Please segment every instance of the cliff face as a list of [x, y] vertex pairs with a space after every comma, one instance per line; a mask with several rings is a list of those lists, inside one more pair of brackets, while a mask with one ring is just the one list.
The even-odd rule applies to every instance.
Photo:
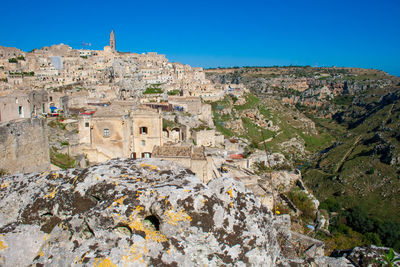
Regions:
[[0, 259], [4, 266], [24, 266], [34, 264], [38, 266], [101, 265], [171, 265], [186, 266], [209, 265], [215, 266], [228, 265], [259, 265], [271, 266], [276, 263], [280, 252], [273, 217], [252, 194], [245, 190], [244, 185], [230, 178], [218, 179], [205, 185], [188, 170], [169, 162], [150, 159], [145, 161], [122, 160], [117, 159], [82, 170], [71, 169], [64, 171], [36, 174], [21, 174], [0, 178]]

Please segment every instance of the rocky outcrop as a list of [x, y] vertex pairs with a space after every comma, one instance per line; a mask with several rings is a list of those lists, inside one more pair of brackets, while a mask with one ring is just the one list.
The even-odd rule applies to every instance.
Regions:
[[323, 255], [324, 243], [291, 231], [290, 217], [286, 215], [274, 217], [242, 183], [232, 178], [217, 178], [205, 185], [190, 171], [174, 163], [154, 159], [140, 160], [116, 159], [81, 170], [73, 169], [51, 172], [14, 175], [0, 178], [0, 261], [2, 266], [148, 266], [305, 266], [355, 266], [348, 254], [339, 254], [334, 258]]
[[254, 195], [248, 192], [242, 183], [230, 178], [216, 179], [205, 185], [189, 171], [172, 163], [153, 159], [136, 161], [115, 159], [103, 164], [80, 170], [73, 169], [48, 173], [22, 174], [0, 178], [0, 260], [4, 266], [25, 266], [29, 265], [48, 266], [90, 265], [99, 266], [129, 265], [142, 266], [148, 265], [159, 266], [170, 265], [181, 266], [191, 266], [204, 265], [272, 266], [277, 262], [280, 251], [277, 240], [273, 217]]
[[[331, 256], [341, 258], [345, 258], [351, 262], [353, 266], [362, 267], [367, 267], [390, 266], [380, 263], [385, 261], [381, 257], [389, 252], [389, 248], [381, 247], [371, 246], [369, 247], [356, 247], [348, 250], [334, 251]], [[400, 266], [399, 262], [396, 263], [391, 266]], [[395, 254], [395, 258], [399, 257], [398, 253], [394, 252]]]

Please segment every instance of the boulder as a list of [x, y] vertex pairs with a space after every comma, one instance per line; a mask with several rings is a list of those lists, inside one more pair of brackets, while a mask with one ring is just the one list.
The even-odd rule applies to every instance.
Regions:
[[214, 266], [274, 266], [278, 261], [280, 250], [277, 240], [273, 216], [252, 193], [246, 190], [243, 184], [231, 178], [216, 179], [205, 185], [190, 171], [174, 163], [152, 159], [140, 160], [114, 159], [107, 162], [84, 169], [73, 169], [31, 174], [19, 174], [0, 178], [0, 261], [3, 266], [69, 266], [73, 265], [114, 266], [132, 265], [139, 266], [162, 266], [166, 265], [185, 266], [209, 265]]

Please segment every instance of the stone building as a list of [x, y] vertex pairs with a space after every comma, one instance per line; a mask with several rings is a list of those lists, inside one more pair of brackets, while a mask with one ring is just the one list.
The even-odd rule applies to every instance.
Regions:
[[151, 157], [153, 147], [162, 145], [162, 121], [161, 116], [158, 112], [146, 107], [140, 107], [134, 110], [118, 105], [111, 105], [111, 106], [97, 110], [93, 115], [81, 115], [79, 119], [79, 141], [82, 152], [87, 155], [90, 162], [102, 162], [112, 158], [120, 157], [143, 158], [147, 158]]
[[109, 45], [112, 51], [116, 51], [116, 42], [114, 30], [112, 30], [110, 34], [110, 40]]
[[132, 112], [131, 116], [133, 121], [133, 147], [132, 152], [135, 154], [131, 155], [135, 158], [150, 158], [154, 147], [162, 145], [162, 119], [160, 114], [152, 109], [147, 107], [143, 107]]
[[0, 123], [0, 169], [5, 169], [9, 174], [16, 173], [37, 172], [50, 170], [50, 164], [49, 147], [46, 122], [44, 119], [23, 119]]
[[205, 130], [195, 131], [192, 133], [192, 137], [197, 147], [198, 146], [204, 146], [213, 147], [217, 145], [222, 144], [224, 141], [224, 136], [222, 135], [216, 135], [216, 131], [213, 129], [209, 130]]
[[162, 146], [154, 146], [152, 157], [155, 158], [166, 160], [178, 163], [194, 172], [204, 183], [208, 183], [212, 178], [211, 159], [208, 159], [205, 155], [203, 147], [183, 146], [173, 146], [166, 145]]
[[4, 122], [18, 119], [36, 117], [44, 113], [48, 113], [48, 93], [44, 90], [34, 90], [29, 92], [17, 92], [11, 93], [5, 96], [0, 97], [0, 122]]
[[189, 113], [193, 115], [197, 115], [200, 120], [202, 120], [211, 126], [213, 125], [212, 112], [211, 105], [203, 103], [201, 101], [200, 97], [190, 97], [172, 96], [168, 96], [168, 103], [172, 104], [175, 108], [176, 107], [184, 109], [182, 110]]

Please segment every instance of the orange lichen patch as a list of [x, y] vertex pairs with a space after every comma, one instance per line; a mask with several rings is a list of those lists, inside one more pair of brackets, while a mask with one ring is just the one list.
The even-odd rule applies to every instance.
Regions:
[[74, 263], [76, 264], [80, 263], [78, 264], [84, 264], [84, 260], [89, 253], [89, 251], [87, 251], [80, 259], [77, 255], [75, 258], [75, 259]]
[[231, 196], [229, 197], [233, 198], [233, 190], [231, 187], [230, 190], [227, 191], [227, 193]]
[[110, 209], [112, 206], [123, 205], [123, 203], [124, 199], [128, 196], [123, 196], [125, 197], [122, 197], [114, 201], [109, 207]]
[[52, 173], [51, 178], [53, 179], [57, 179], [59, 177], [59, 173]]
[[125, 178], [130, 177], [126, 174], [121, 174], [120, 176], [121, 178]]
[[166, 216], [166, 222], [173, 225], [177, 225], [179, 221], [191, 221], [192, 219], [186, 212], [182, 210], [182, 209], [178, 211], [175, 211], [172, 209], [164, 211], [164, 215]]
[[1, 189], [4, 189], [8, 187], [10, 183], [8, 181], [4, 181], [0, 186]]
[[4, 250], [9, 247], [8, 246], [3, 240], [1, 240], [4, 235], [0, 235], [0, 250]]
[[115, 265], [108, 257], [106, 258], [95, 258], [95, 262], [93, 264], [94, 267], [115, 267], [118, 265]]
[[146, 168], [148, 168], [154, 171], [159, 171], [158, 167], [154, 165], [142, 163], [141, 162], [140, 166]]
[[136, 205], [135, 211], [140, 212], [142, 210], [144, 210], [144, 208], [138, 205], [137, 207]]
[[74, 180], [73, 180], [72, 184], [75, 184], [76, 180], [77, 182], [78, 176], [75, 176]]
[[65, 222], [60, 222], [58, 225], [62, 230], [69, 231], [69, 227], [68, 224], [64, 223]]
[[190, 192], [190, 190], [189, 189], [185, 189], [184, 192]]
[[56, 188], [54, 188], [53, 191], [45, 195], [44, 198], [49, 198], [53, 199], [58, 192], [58, 189]]
[[134, 209], [132, 213], [127, 220], [123, 218], [119, 217], [113, 218], [129, 226], [131, 230], [141, 231], [145, 233], [145, 239], [147, 240], [151, 240], [155, 242], [163, 242], [167, 241], [167, 240], [166, 236], [162, 234], [158, 231], [153, 228], [144, 225], [143, 223], [143, 219], [137, 215], [140, 211], [144, 209], [143, 207], [137, 206], [135, 210]]
[[43, 257], [44, 256], [44, 252], [43, 251], [39, 251], [37, 255], [39, 257]]
[[141, 246], [134, 244], [128, 249], [127, 250], [127, 255], [122, 256], [122, 262], [123, 260], [127, 267], [128, 266], [131, 265], [128, 263], [133, 263], [137, 261], [144, 263], [143, 255], [146, 255], [149, 251], [145, 246]]
[[142, 220], [138, 218], [133, 219], [131, 214], [130, 218], [130, 220], [128, 223], [129, 227], [133, 230], [134, 229], [137, 231], [141, 231], [145, 232], [145, 239], [147, 240], [151, 240], [155, 242], [163, 242], [167, 241], [166, 236], [160, 233], [160, 232], [145, 226]]
[[137, 190], [136, 195], [137, 197], [141, 196], [139, 195], [143, 193], [143, 192], [139, 190]]

